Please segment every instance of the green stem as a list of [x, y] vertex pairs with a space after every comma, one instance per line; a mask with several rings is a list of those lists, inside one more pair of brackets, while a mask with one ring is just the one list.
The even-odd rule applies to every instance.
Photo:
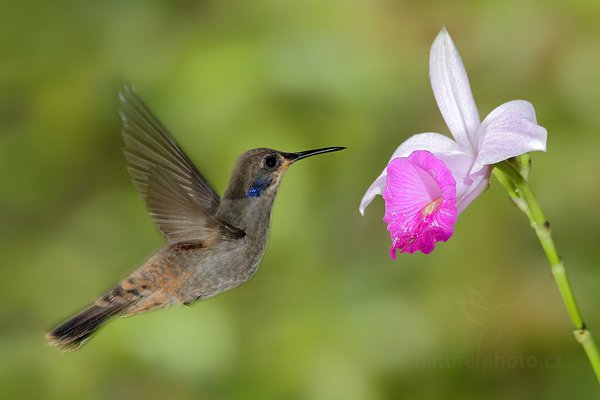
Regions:
[[570, 318], [575, 328], [574, 335], [577, 341], [582, 345], [589, 359], [598, 381], [600, 384], [600, 355], [590, 332], [583, 320], [568, 279], [564, 265], [557, 252], [551, 233], [550, 225], [544, 214], [527, 181], [515, 167], [513, 162], [505, 161], [495, 165], [494, 174], [505, 188], [516, 205], [528, 216], [531, 226], [534, 230], [550, 263], [553, 276]]

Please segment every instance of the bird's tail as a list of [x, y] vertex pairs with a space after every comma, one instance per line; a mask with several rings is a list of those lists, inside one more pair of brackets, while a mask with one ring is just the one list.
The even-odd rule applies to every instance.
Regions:
[[125, 303], [111, 303], [104, 306], [96, 304], [89, 307], [60, 325], [45, 335], [50, 345], [56, 346], [65, 351], [72, 351], [77, 349], [83, 345], [102, 325], [111, 319], [123, 313], [129, 304]]

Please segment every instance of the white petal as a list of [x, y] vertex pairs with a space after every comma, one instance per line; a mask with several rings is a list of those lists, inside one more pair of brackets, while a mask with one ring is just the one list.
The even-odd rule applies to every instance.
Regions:
[[478, 132], [477, 156], [471, 171], [471, 176], [481, 170], [485, 165], [489, 165], [532, 151], [546, 151], [547, 129], [537, 125], [535, 111], [530, 102], [518, 100], [503, 104], [492, 111], [482, 123]]
[[473, 152], [475, 148], [474, 138], [480, 122], [478, 111], [474, 101], [466, 71], [458, 51], [447, 30], [443, 28], [436, 38], [432, 46], [430, 56], [430, 78], [434, 94], [439, 108], [451, 132], [460, 146], [467, 151]]
[[385, 168], [384, 170], [369, 188], [363, 197], [360, 204], [359, 209], [360, 213], [363, 215], [366, 208], [374, 198], [376, 195], [380, 195], [384, 192], [386, 181], [387, 174]]
[[434, 153], [461, 153], [463, 152], [458, 144], [450, 138], [444, 135], [437, 133], [422, 133], [411, 136], [398, 147], [394, 152], [390, 160], [399, 157], [406, 157], [416, 150], [425, 150]]
[[[437, 133], [421, 133], [410, 137], [397, 148], [390, 159], [390, 161], [398, 157], [406, 157], [416, 150], [426, 150], [435, 154], [439, 153], [448, 154], [463, 154], [458, 144], [448, 137]], [[376, 195], [382, 195], [385, 187], [387, 173], [385, 168], [382, 172], [369, 188], [363, 197], [359, 209], [360, 213], [364, 215], [364, 211]]]

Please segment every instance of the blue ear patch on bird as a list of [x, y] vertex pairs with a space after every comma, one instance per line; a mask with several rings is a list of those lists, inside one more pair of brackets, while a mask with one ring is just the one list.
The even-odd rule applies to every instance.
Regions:
[[270, 185], [271, 181], [270, 179], [258, 178], [253, 184], [247, 193], [247, 197], [260, 197], [263, 191]]

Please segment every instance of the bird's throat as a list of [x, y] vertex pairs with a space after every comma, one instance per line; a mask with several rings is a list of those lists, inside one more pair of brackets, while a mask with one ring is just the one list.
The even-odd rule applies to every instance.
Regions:
[[258, 178], [252, 185], [248, 191], [247, 192], [247, 197], [251, 198], [254, 197], [261, 197], [261, 196], [266, 189], [271, 185], [271, 180], [269, 179], [262, 178]]
[[269, 191], [264, 193], [259, 197], [249, 197], [237, 199], [222, 199], [216, 211], [216, 217], [246, 232], [247, 235], [252, 236], [263, 234], [267, 231], [270, 221], [271, 211], [275, 195]]

